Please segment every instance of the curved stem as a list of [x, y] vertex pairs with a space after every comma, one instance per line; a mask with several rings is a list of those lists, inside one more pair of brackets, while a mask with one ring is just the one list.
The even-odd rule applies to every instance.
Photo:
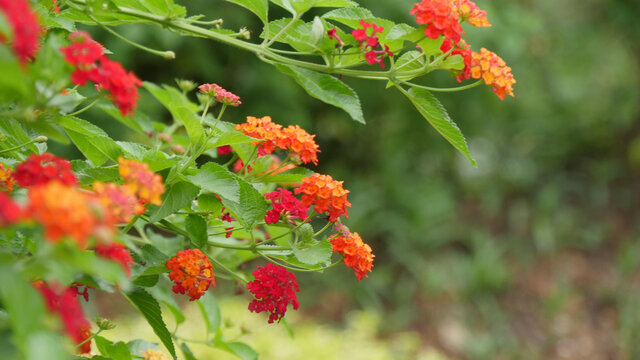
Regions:
[[269, 47], [273, 42], [277, 40], [279, 36], [286, 32], [300, 17], [303, 14], [296, 14], [291, 20], [291, 21], [284, 26], [274, 37], [267, 41], [267, 39], [268, 33], [265, 34], [265, 40], [263, 43], [263, 47]]
[[35, 143], [40, 143], [45, 142], [49, 139], [45, 136], [38, 136], [38, 137], [25, 143], [6, 149], [0, 150], [0, 154], [7, 152], [8, 152], [19, 149], [25, 146]]
[[243, 277], [239, 275], [214, 258], [208, 256], [208, 257], [212, 263], [223, 270], [242, 282], [246, 284], [248, 281]]
[[294, 232], [303, 225], [309, 221], [312, 217], [312, 216], [316, 214], [313, 210], [310, 215], [302, 222], [293, 228], [289, 231], [285, 233], [261, 242], [261, 244], [265, 244], [276, 240], [284, 237]]
[[175, 58], [175, 53], [172, 51], [161, 51], [150, 48], [132, 41], [126, 38], [107, 26], [102, 23], [93, 16], [91, 14], [87, 14], [89, 18], [105, 30], [123, 41], [133, 46], [150, 53], [170, 60]]
[[333, 224], [333, 222], [328, 222], [322, 229], [315, 233], [314, 233], [313, 237], [319, 236], [321, 234]]
[[410, 82], [404, 81], [400, 81], [404, 84], [414, 87], [436, 92], [453, 92], [465, 90], [475, 87], [483, 83], [482, 79], [479, 80], [473, 83], [463, 86], [451, 88], [437, 88], [415, 84]]
[[83, 108], [79, 110], [69, 114], [65, 115], [66, 116], [75, 116], [83, 112], [88, 110], [94, 106], [101, 98], [101, 96], [98, 96], [96, 99], [89, 104]]

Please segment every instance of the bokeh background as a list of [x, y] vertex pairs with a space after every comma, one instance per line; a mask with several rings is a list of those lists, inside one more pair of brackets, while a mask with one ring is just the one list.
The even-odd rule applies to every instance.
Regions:
[[[293, 338], [281, 327], [264, 328], [263, 319], [245, 310], [245, 298], [217, 292], [228, 327], [241, 329], [246, 341], [261, 351], [264, 359], [640, 359], [640, 234], [638, 230], [640, 177], [640, 3], [636, 0], [479, 0], [475, 3], [487, 11], [492, 29], [467, 28], [466, 39], [477, 52], [482, 46], [496, 52], [514, 69], [516, 97], [501, 101], [485, 86], [458, 93], [436, 94], [467, 137], [478, 167], [473, 168], [427, 124], [404, 97], [382, 84], [344, 79], [361, 95], [367, 126], [353, 122], [347, 114], [309, 97], [294, 81], [248, 53], [199, 38], [184, 38], [151, 26], [122, 26], [115, 28], [130, 39], [155, 48], [174, 50], [178, 58], [169, 62], [137, 50], [93, 27], [89, 30], [114, 53], [113, 57], [144, 80], [174, 84], [174, 77], [219, 84], [242, 97], [243, 106], [227, 111], [226, 120], [242, 122], [247, 115], [269, 116], [281, 124], [298, 124], [316, 135], [322, 151], [317, 171], [345, 181], [353, 205], [347, 225], [371, 244], [376, 255], [374, 273], [358, 284], [347, 267], [321, 274], [301, 275], [301, 310], [289, 321], [297, 335]], [[249, 27], [256, 39], [260, 28], [257, 18], [240, 8], [220, 0], [193, 0], [183, 3], [191, 14], [203, 13], [210, 18], [223, 18], [225, 28]], [[411, 24], [412, 0], [359, 0], [380, 17]], [[120, 140], [129, 134], [97, 110], [88, 115]], [[168, 114], [145, 92], [139, 105], [159, 119]], [[448, 87], [458, 84], [445, 73], [429, 81], [434, 86]], [[140, 324], [129, 324], [117, 331], [137, 333]], [[273, 6], [272, 16], [286, 16], [285, 12]]]

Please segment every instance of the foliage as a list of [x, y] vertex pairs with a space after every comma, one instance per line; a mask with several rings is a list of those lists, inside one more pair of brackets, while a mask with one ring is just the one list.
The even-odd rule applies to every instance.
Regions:
[[[112, 341], [101, 335], [115, 326], [109, 319], [96, 318], [93, 332], [80, 303], [104, 293], [118, 292], [147, 322], [172, 358], [194, 358], [186, 343], [203, 341], [181, 338], [169, 330], [161, 313], [161, 303], [170, 308], [178, 326], [187, 320], [168, 291], [170, 279], [173, 291], [199, 303], [208, 328], [204, 343], [248, 360], [259, 356], [248, 344], [226, 339], [220, 325], [220, 310], [209, 289], [216, 286], [216, 277], [245, 286], [253, 296], [248, 310], [269, 313], [269, 323], [282, 321], [288, 309], [298, 310], [298, 284], [292, 271], [320, 273], [344, 261], [360, 282], [373, 270], [372, 248], [342, 223], [351, 205], [342, 181], [307, 170], [302, 165], [317, 164], [319, 148], [313, 136], [297, 125], [284, 127], [267, 117], [248, 117], [245, 123], [235, 124], [221, 119], [242, 104], [240, 97], [216, 84], [197, 85], [189, 80], [177, 80], [177, 86], [144, 82], [114, 59], [118, 56], [78, 28], [78, 24], [94, 25], [138, 49], [171, 61], [177, 53], [156, 50], [123, 37], [111, 27], [121, 24], [157, 25], [179, 35], [205, 38], [249, 52], [295, 80], [309, 95], [346, 111], [356, 121], [365, 122], [358, 94], [342, 80], [342, 76], [383, 81], [399, 90], [446, 139], [475, 165], [462, 133], [430, 91], [457, 91], [485, 83], [501, 98], [513, 94], [511, 69], [495, 54], [484, 49], [475, 54], [461, 38], [461, 22], [487, 27], [486, 13], [469, 1], [424, 0], [413, 8], [418, 28], [380, 18], [351, 1], [270, 1], [290, 13], [290, 17], [273, 21], [268, 0], [232, 1], [258, 16], [263, 24], [260, 43], [252, 42], [246, 29], [235, 32], [221, 28], [222, 20], [203, 20], [203, 16], [188, 16], [186, 8], [169, 0], [75, 0], [51, 1], [2, 0], [0, 68], [7, 77], [0, 85], [2, 121], [0, 216], [0, 276], [5, 280], [0, 290], [0, 304], [9, 321], [11, 337], [4, 337], [1, 344], [10, 358], [36, 358], [45, 347], [49, 358], [67, 358], [69, 353], [89, 354], [94, 343], [102, 359], [167, 358], [146, 340]], [[95, 106], [140, 138], [136, 141], [116, 140], [105, 129], [83, 118]], [[412, 82], [436, 71], [452, 74], [460, 81], [473, 77], [479, 81], [456, 88], [436, 88]], [[163, 106], [173, 119], [168, 125], [138, 110], [141, 88]], [[74, 145], [83, 157], [71, 162], [47, 152], [48, 140]], [[249, 275], [244, 264], [255, 259], [268, 261]], [[326, 7], [336, 8], [305, 22], [305, 13]], [[448, 10], [444, 19], [432, 17], [442, 7]], [[63, 330], [72, 343], [60, 341], [57, 330]], [[325, 219], [326, 223], [318, 229], [313, 225]]]

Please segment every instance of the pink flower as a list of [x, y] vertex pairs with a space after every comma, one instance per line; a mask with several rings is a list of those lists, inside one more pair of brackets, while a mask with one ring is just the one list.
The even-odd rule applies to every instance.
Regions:
[[227, 105], [234, 106], [238, 106], [241, 104], [240, 97], [226, 90], [220, 86], [216, 84], [203, 84], [198, 87], [201, 92], [215, 98], [219, 102]]

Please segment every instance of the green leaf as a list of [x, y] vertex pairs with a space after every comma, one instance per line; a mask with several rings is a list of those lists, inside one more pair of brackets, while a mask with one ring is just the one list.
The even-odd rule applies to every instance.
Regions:
[[246, 8], [247, 9], [252, 12], [259, 17], [262, 22], [266, 24], [268, 20], [268, 0], [225, 0], [231, 2]]
[[274, 3], [293, 13], [303, 13], [309, 10], [314, 7], [342, 7], [357, 6], [357, 3], [349, 0], [290, 0], [286, 1], [280, 0], [270, 0]]
[[170, 311], [173, 315], [177, 324], [181, 324], [185, 321], [185, 317], [180, 308], [180, 307], [170, 293], [168, 289], [159, 286], [151, 289], [153, 296], [162, 302]]
[[[411, 50], [406, 52], [396, 61], [395, 66], [397, 72], [395, 77], [399, 80], [408, 81], [417, 76], [415, 75], [401, 75], [406, 72], [420, 69], [424, 67], [425, 63], [425, 59], [423, 55], [420, 51], [415, 50]], [[393, 86], [393, 82], [389, 81], [386, 88]]]
[[131, 355], [128, 345], [121, 341], [114, 343], [100, 336], [96, 336], [95, 341], [98, 348], [102, 354], [109, 357], [113, 360], [131, 360]]
[[[2, 134], [0, 137], [0, 149], [8, 149], [30, 141], [31, 139], [20, 122], [10, 118], [4, 118], [0, 123], [0, 133]], [[19, 160], [24, 160], [27, 154], [35, 153], [39, 153], [38, 149], [34, 144], [30, 144], [18, 150], [5, 153], [2, 155], [13, 157]]]
[[144, 113], [138, 112], [134, 112], [133, 117], [127, 116], [122, 116], [120, 110], [116, 108], [113, 104], [101, 104], [97, 106], [98, 108], [129, 128], [141, 134], [145, 134], [146, 132], [153, 131], [153, 127], [152, 123]]
[[207, 231], [207, 223], [205, 219], [201, 216], [196, 214], [191, 214], [186, 217], [185, 223], [185, 229], [190, 236], [192, 244], [201, 249], [207, 245], [208, 236]]
[[197, 301], [199, 307], [201, 311], [209, 334], [216, 333], [221, 326], [222, 318], [220, 309], [217, 301], [215, 297], [211, 291], [209, 291]]
[[440, 68], [450, 70], [461, 70], [465, 68], [464, 60], [461, 55], [457, 54], [455, 55], [446, 57], [442, 63], [440, 64]]
[[109, 160], [117, 162], [117, 158], [123, 154], [122, 150], [113, 139], [112, 139], [99, 127], [79, 118], [66, 116], [60, 119], [59, 123], [65, 130], [78, 149], [96, 166], [102, 165]]
[[68, 360], [68, 355], [65, 349], [65, 339], [59, 334], [48, 332], [40, 331], [29, 336], [27, 343], [26, 360], [40, 360], [44, 359], [51, 360]]
[[26, 73], [20, 66], [16, 58], [9, 49], [11, 48], [3, 45], [0, 49], [0, 72], [3, 76], [0, 76], [0, 99], [4, 102], [33, 97], [32, 93], [36, 93], [31, 88], [31, 81], [26, 77]]
[[189, 204], [199, 193], [199, 188], [188, 182], [178, 182], [170, 187], [163, 196], [162, 205], [158, 206], [151, 206], [149, 211], [150, 215], [150, 222], [156, 222], [172, 214]]
[[203, 127], [200, 123], [200, 119], [195, 114], [199, 109], [197, 105], [189, 101], [178, 89], [166, 85], [162, 88], [152, 83], [144, 82], [144, 87], [159, 101], [165, 106], [176, 120], [184, 125], [190, 140], [195, 144], [200, 144], [203, 139], [204, 135]]
[[188, 179], [194, 184], [199, 186], [205, 190], [219, 195], [234, 202], [239, 202], [239, 187], [236, 175], [228, 171], [229, 170], [216, 163], [211, 162], [202, 166], [197, 174], [192, 176], [187, 176]]
[[227, 199], [223, 196], [222, 201], [225, 206], [244, 227], [251, 230], [255, 225], [263, 219], [267, 210], [267, 205], [263, 195], [251, 185], [242, 179], [238, 178], [237, 180], [239, 185], [239, 201], [235, 202]]
[[309, 265], [315, 265], [329, 262], [331, 258], [332, 252], [332, 245], [326, 238], [321, 241], [316, 241], [312, 246], [308, 247], [301, 247], [299, 248], [292, 245], [293, 254], [299, 262]]
[[365, 123], [359, 99], [355, 91], [341, 81], [330, 75], [300, 68], [281, 64], [275, 64], [276, 68], [280, 71], [293, 77], [305, 90], [309, 95], [327, 103], [343, 109], [355, 120], [364, 124]]
[[221, 201], [212, 194], [202, 194], [198, 196], [198, 209], [203, 212], [207, 212], [211, 214], [211, 216], [216, 217], [218, 216], [222, 209], [222, 205]]
[[306, 168], [301, 167], [297, 167], [280, 173], [267, 176], [261, 179], [262, 182], [266, 182], [284, 184], [291, 184], [300, 183], [304, 177], [311, 176], [314, 172]]
[[216, 347], [220, 348], [237, 356], [243, 360], [258, 360], [258, 353], [245, 343], [237, 342], [229, 342], [229, 343], [221, 341], [216, 341]]
[[235, 124], [234, 124], [221, 121], [217, 124], [216, 128], [223, 132], [219, 135], [215, 136], [209, 141], [210, 148], [228, 145], [244, 144], [258, 141], [256, 139], [246, 135], [242, 132], [235, 129]]
[[153, 342], [148, 341], [143, 339], [135, 339], [127, 342], [127, 346], [131, 354], [131, 355], [143, 357], [142, 352], [149, 349], [158, 350], [158, 344]]
[[141, 288], [134, 288], [134, 290], [130, 292], [123, 292], [124, 297], [143, 315], [155, 333], [162, 342], [173, 357], [175, 359], [177, 359], [175, 348], [170, 334], [162, 317], [160, 307], [156, 299], [151, 296], [151, 295]]
[[423, 89], [412, 87], [407, 94], [409, 98], [416, 108], [441, 135], [467, 158], [474, 167], [478, 165], [471, 156], [465, 138], [458, 127], [449, 116], [445, 109], [435, 97], [429, 92]]
[[159, 275], [158, 274], [155, 274], [151, 275], [143, 275], [139, 276], [132, 280], [132, 284], [143, 287], [152, 287], [156, 285], [158, 283], [159, 279]]
[[190, 349], [186, 343], [182, 343], [180, 347], [183, 353], [186, 360], [197, 360]]

